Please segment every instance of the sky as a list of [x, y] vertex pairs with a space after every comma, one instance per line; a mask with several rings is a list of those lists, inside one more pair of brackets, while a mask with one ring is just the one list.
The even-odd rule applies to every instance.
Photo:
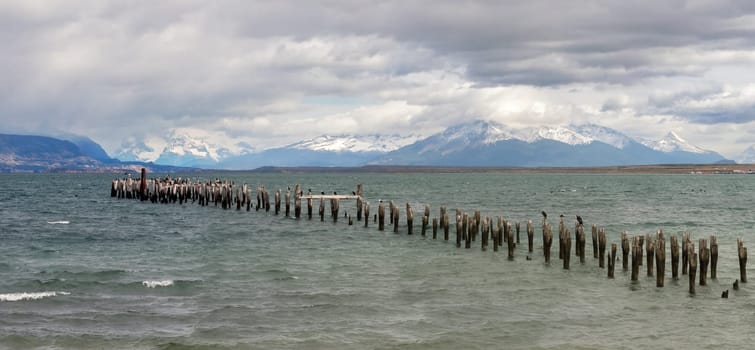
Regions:
[[671, 130], [699, 146], [733, 158], [755, 142], [755, 2], [715, 0], [681, 1], [358, 1], [200, 1], [140, 0], [118, 1], [63, 1], [7, 0], [0, 3], [0, 133], [70, 133], [88, 136], [103, 145], [111, 155], [125, 143], [144, 140], [154, 143], [173, 135], [186, 133], [234, 149], [246, 145], [261, 150], [325, 134], [369, 134], [430, 135], [449, 126], [474, 119], [494, 120], [511, 127], [550, 126], [591, 123], [612, 127], [633, 137], [660, 138]]

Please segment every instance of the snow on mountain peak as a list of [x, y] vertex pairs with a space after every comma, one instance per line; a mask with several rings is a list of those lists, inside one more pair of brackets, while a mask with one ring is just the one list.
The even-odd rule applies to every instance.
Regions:
[[593, 140], [593, 139], [568, 128], [559, 126], [560, 127], [543, 127], [531, 131], [529, 136], [524, 140], [531, 143], [542, 139], [551, 140], [564, 143], [571, 145], [590, 144]]
[[574, 126], [574, 130], [584, 136], [603, 143], [610, 145], [619, 149], [622, 149], [632, 142], [632, 139], [625, 135], [613, 129], [594, 124], [584, 124], [586, 125]]
[[641, 142], [646, 146], [658, 151], [669, 153], [679, 151], [700, 154], [708, 153], [710, 152], [689, 143], [673, 131], [669, 131], [662, 139], [656, 141], [648, 140]]
[[389, 152], [410, 144], [416, 141], [419, 137], [412, 135], [408, 136], [392, 135], [367, 135], [359, 136], [339, 135], [337, 136], [324, 135], [290, 145], [289, 148], [302, 149], [317, 151], [321, 151], [342, 152], [346, 151], [353, 152]]
[[506, 131], [504, 126], [498, 123], [492, 121], [476, 120], [468, 123], [459, 124], [446, 130], [442, 135], [448, 141], [462, 141], [468, 144], [475, 140], [478, 140], [485, 144], [491, 144], [500, 141], [515, 138], [510, 132]]
[[195, 138], [185, 134], [174, 134], [163, 151], [163, 153], [170, 153], [179, 156], [192, 156], [198, 158], [210, 158], [217, 162], [220, 158], [218, 152], [220, 148], [210, 144], [204, 140]]

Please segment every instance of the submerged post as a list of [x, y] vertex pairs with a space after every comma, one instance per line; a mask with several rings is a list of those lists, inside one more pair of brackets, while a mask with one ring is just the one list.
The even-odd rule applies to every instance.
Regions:
[[385, 216], [385, 208], [383, 204], [382, 200], [379, 201], [378, 212], [378, 228], [379, 232], [384, 230]]
[[624, 271], [628, 271], [628, 257], [630, 250], [630, 246], [628, 237], [628, 233], [626, 231], [622, 232], [621, 244], [622, 248], [622, 267]]
[[697, 269], [697, 257], [698, 259], [697, 253], [694, 252], [694, 248], [692, 248], [688, 253], [689, 265], [688, 269], [689, 277], [689, 293], [695, 294], [695, 288], [696, 278], [695, 280]]
[[746, 271], [747, 255], [747, 250], [744, 246], [742, 238], [737, 238], [737, 246], [738, 258], [740, 270], [740, 283], [747, 283]]
[[672, 277], [674, 280], [678, 280], [678, 276], [679, 254], [679, 246], [678, 241], [676, 235], [672, 235], [670, 238], [671, 261], [672, 273]]
[[[598, 228], [596, 224], [591, 225], [592, 231], [592, 244], [594, 260], [598, 258]], [[625, 271], [626, 269], [626, 264], [624, 267]], [[622, 243], [622, 247], [623, 249], [623, 245]]]
[[656, 272], [656, 287], [664, 287], [665, 275], [665, 262], [666, 258], [665, 249], [665, 238], [662, 231], [659, 229], [655, 242], [655, 250]]
[[598, 230], [598, 234], [599, 256], [599, 267], [604, 269], [605, 265], [604, 263], [605, 259], [606, 239], [605, 229], [601, 228]]
[[717, 279], [717, 269], [718, 253], [718, 249], [717, 238], [714, 234], [710, 238], [710, 263], [711, 279]]
[[655, 251], [653, 238], [652, 238], [651, 234], [646, 234], [646, 255], [647, 265], [646, 263], [647, 274], [648, 278], [653, 276], [653, 271], [654, 253]]

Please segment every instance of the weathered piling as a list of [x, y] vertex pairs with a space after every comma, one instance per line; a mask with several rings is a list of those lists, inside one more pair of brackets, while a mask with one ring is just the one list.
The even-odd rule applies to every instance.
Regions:
[[710, 251], [707, 245], [707, 239], [700, 239], [699, 242], [699, 248], [698, 246], [699, 251], [698, 255], [699, 263], [699, 285], [703, 286], [707, 285], [707, 273], [710, 256]]
[[611, 246], [611, 250], [609, 254], [608, 268], [607, 270], [608, 278], [614, 278], [615, 265], [616, 265], [617, 244], [612, 242]]
[[307, 215], [309, 220], [311, 220], [313, 215], [313, 198], [309, 197], [311, 198], [307, 198]]
[[545, 262], [546, 264], [550, 264], [550, 248], [551, 250], [553, 236], [550, 224], [546, 223], [543, 226], [543, 250]]
[[653, 277], [653, 270], [654, 254], [655, 250], [653, 237], [648, 233], [646, 236], [646, 262], [647, 260], [646, 268], [648, 277]]
[[698, 256], [692, 248], [688, 253], [689, 267], [688, 265], [689, 287], [689, 293], [695, 294], [695, 290], [697, 267], [698, 262], [697, 261]]
[[632, 238], [631, 252], [632, 256], [631, 281], [637, 281], [639, 273], [639, 263], [641, 259], [641, 248], [639, 242], [640, 238], [636, 236]]
[[741, 283], [747, 283], [746, 271], [747, 255], [747, 250], [744, 246], [743, 239], [738, 237], [737, 242], [737, 246], [738, 258], [740, 270], [740, 279]]
[[438, 218], [433, 218], [432, 226], [433, 238], [433, 239], [437, 239], [438, 223]]
[[717, 269], [718, 253], [718, 249], [717, 238], [714, 234], [710, 238], [710, 265], [711, 279], [717, 279]]
[[490, 220], [487, 216], [483, 221], [482, 226], [481, 233], [482, 231], [481, 238], [481, 245], [482, 251], [487, 251], [489, 234], [490, 226]]
[[562, 247], [563, 255], [563, 269], [568, 269], [570, 268], [571, 246], [572, 245], [570, 231], [567, 229], [564, 230], [563, 239], [563, 249]]
[[[147, 198], [147, 185], [146, 168], [141, 168], [141, 173], [139, 191], [139, 197], [141, 201], [145, 201]], [[112, 197], [112, 193], [111, 191], [111, 195]]]
[[679, 254], [679, 244], [676, 235], [672, 235], [670, 238], [671, 261], [672, 273], [672, 278], [677, 281], [678, 276]]
[[506, 223], [507, 232], [508, 238], [507, 236], [508, 257], [509, 261], [514, 259], [514, 255], [516, 243], [515, 242], [514, 233], [511, 226], [511, 223]]
[[385, 208], [383, 204], [382, 200], [380, 200], [378, 208], [378, 228], [379, 232], [384, 230], [385, 218]]
[[531, 220], [528, 220], [527, 226], [528, 246], [528, 252], [531, 253], [533, 252], [534, 229], [534, 228], [533, 224]]
[[364, 202], [363, 207], [364, 205], [364, 226], [365, 228], [368, 227], [370, 212], [370, 207], [369, 202]]
[[481, 220], [481, 215], [479, 210], [475, 210], [474, 217], [474, 223], [472, 226], [471, 239], [472, 241], [476, 241], [477, 234], [478, 236], [480, 232]]
[[281, 206], [281, 193], [280, 189], [276, 191], [274, 195], [274, 213], [275, 215], [279, 215]]
[[[598, 259], [598, 226], [594, 223], [591, 227], [592, 239], [592, 243], [593, 253], [594, 259]], [[624, 266], [625, 271], [626, 270], [626, 266]], [[623, 243], [622, 245], [622, 250], [623, 248]]]
[[[339, 199], [335, 198], [331, 198], [330, 201], [331, 212], [331, 216], [333, 220], [333, 222], [337, 222], [338, 218], [339, 218], [340, 204]], [[334, 195], [337, 195], [336, 191], [335, 193], [334, 191]]]
[[285, 195], [285, 216], [288, 217], [290, 216], [291, 198], [291, 194], [290, 187], [289, 187], [286, 192]]
[[690, 242], [690, 238], [689, 233], [685, 232], [682, 235], [681, 249], [682, 251], [682, 275], [688, 274], [687, 273], [687, 272], [689, 265], [688, 261], [689, 259], [688, 251], [687, 247]]
[[321, 222], [324, 221], [325, 211], [325, 200], [322, 196], [320, 199], [320, 203], [318, 211], [319, 217], [320, 215]]
[[443, 224], [444, 236], [444, 241], [448, 241], [449, 239], [449, 224], [450, 226], [448, 215], [447, 213], [444, 213], [443, 217], [443, 221], [444, 225]]
[[465, 235], [465, 248], [467, 249], [471, 248], [471, 245], [474, 227], [475, 218], [473, 217], [468, 217], [465, 213], [463, 224], [463, 232]]
[[640, 247], [639, 254], [640, 254], [638, 262], [641, 267], [643, 264], [642, 259], [643, 255], [644, 237], [645, 236], [639, 235], [639, 249]]
[[399, 221], [400, 216], [398, 207], [394, 206], [393, 211], [393, 216], [392, 214], [393, 220], [392, 219], [394, 227], [393, 230], [394, 233], [398, 233]]
[[503, 238], [499, 237], [503, 234], [502, 233], [501, 229], [498, 227], [493, 228], [493, 223], [491, 219], [490, 225], [493, 247], [493, 251], [496, 252], [499, 250], [499, 246], [498, 242]]
[[628, 237], [628, 233], [626, 231], [622, 232], [621, 244], [622, 248], [622, 267], [624, 271], [628, 271], [628, 258], [630, 251], [630, 246]]
[[456, 222], [456, 244], [457, 248], [461, 248], [462, 234], [462, 218], [457, 209], [456, 219], [455, 224]]
[[393, 200], [389, 201], [389, 224], [393, 225], [392, 224], [394, 223], [393, 218], [394, 220], [394, 214], [395, 206]]
[[605, 259], [606, 241], [606, 237], [605, 230], [601, 227], [598, 231], [598, 236], [599, 258], [599, 265], [600, 269], [605, 267], [605, 262], [604, 264]]
[[[361, 221], [362, 217], [363, 202], [362, 197], [363, 191], [363, 187], [361, 183], [357, 184], [357, 189], [355, 193], [357, 196], [356, 200], [357, 214], [357, 221]], [[364, 216], [368, 217], [368, 214]]]
[[563, 259], [563, 239], [565, 228], [563, 219], [563, 215], [560, 216], [559, 229], [559, 259]]
[[430, 211], [429, 206], [426, 205], [425, 208], [422, 219], [422, 236], [426, 236], [426, 231], [429, 225]]
[[[407, 227], [407, 234], [412, 236], [413, 232], [413, 219], [414, 217], [413, 210], [409, 203], [406, 203]], [[424, 236], [424, 231], [423, 234]]]
[[302, 195], [301, 186], [298, 184], [295, 185], [294, 202], [294, 210], [295, 218], [298, 219], [301, 217], [301, 199]]
[[665, 277], [665, 263], [666, 259], [665, 246], [665, 238], [662, 231], [659, 229], [656, 239], [654, 243], [655, 251], [656, 273], [656, 287], [664, 287]]
[[466, 243], [468, 230], [469, 221], [469, 217], [467, 213], [463, 213], [462, 218], [462, 241], [463, 239]]

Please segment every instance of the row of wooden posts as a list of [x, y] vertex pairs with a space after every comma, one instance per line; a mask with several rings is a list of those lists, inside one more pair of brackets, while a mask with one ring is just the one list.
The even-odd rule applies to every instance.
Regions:
[[[299, 219], [302, 215], [302, 201], [307, 200], [307, 218], [312, 220], [314, 200], [320, 200], [318, 213], [321, 221], [325, 221], [325, 199], [329, 200], [332, 219], [335, 223], [339, 219], [340, 199], [356, 199], [356, 221], [363, 221], [364, 227], [369, 227], [370, 203], [363, 200], [363, 184], [357, 185], [357, 190], [350, 195], [302, 193], [301, 186], [296, 184], [292, 203], [290, 190], [283, 196], [280, 190], [274, 194], [272, 204], [268, 192], [262, 187], [257, 188], [257, 204], [254, 209], [269, 211], [273, 208], [275, 215], [280, 215], [282, 203], [285, 203], [285, 215], [290, 216], [291, 203], [294, 207], [294, 216]], [[471, 214], [455, 209], [455, 238], [457, 247], [471, 248], [472, 243], [480, 236], [482, 251], [488, 250], [491, 244], [495, 252], [506, 243], [508, 258], [513, 261], [516, 246], [520, 243], [520, 222], [512, 223], [502, 218], [482, 217], [478, 209]], [[679, 278], [679, 258], [681, 254], [682, 275], [689, 275], [689, 292], [695, 294], [695, 285], [706, 286], [708, 270], [712, 279], [717, 279], [718, 245], [717, 236], [698, 240], [698, 250], [688, 233], [683, 233], [681, 244], [675, 234], [670, 237], [671, 270], [674, 281]], [[661, 229], [655, 235], [649, 234], [630, 237], [626, 231], [621, 234], [622, 270], [630, 270], [629, 256], [631, 255], [631, 281], [638, 281], [644, 254], [646, 259], [646, 273], [648, 277], [656, 276], [656, 287], [664, 287], [666, 262], [666, 239]], [[607, 268], [607, 278], [614, 278], [618, 247], [616, 243], [612, 243], [606, 260], [606, 230], [593, 224], [591, 228], [593, 258], [598, 260], [599, 268]], [[450, 226], [449, 213], [445, 205], [439, 208], [439, 217], [430, 219], [430, 207], [425, 205], [421, 220], [421, 235], [425, 236], [428, 230], [432, 229], [432, 239], [437, 239], [441, 230], [445, 241], [449, 240]], [[373, 219], [380, 231], [385, 230], [386, 209], [394, 233], [398, 233], [400, 217], [399, 207], [392, 201], [388, 201], [388, 208], [381, 199]], [[571, 231], [566, 227], [562, 214], [558, 229], [558, 253], [564, 269], [570, 269], [572, 240]], [[577, 220], [574, 230], [575, 255], [584, 265], [586, 252], [586, 236], [581, 218]], [[551, 225], [543, 211], [542, 231], [543, 255], [546, 264], [550, 264], [553, 235]], [[739, 283], [746, 283], [747, 250], [741, 238], [736, 240], [740, 272], [740, 278], [734, 282], [733, 289], [739, 289]], [[245, 207], [248, 211], [252, 206], [249, 194], [239, 191], [235, 201], [237, 211]], [[530, 219], [525, 226], [529, 254], [534, 251], [534, 226]], [[407, 234], [413, 234], [414, 224], [414, 208], [407, 202], [406, 213]], [[140, 190], [142, 199], [150, 197], [145, 181], [145, 174], [143, 170]], [[353, 218], [345, 213], [349, 225], [353, 225]], [[728, 290], [724, 290], [721, 297], [728, 298]], [[223, 208], [228, 209], [232, 206], [223, 204]], [[206, 200], [200, 205], [208, 205]], [[228, 194], [233, 194], [229, 187]], [[533, 258], [528, 254], [527, 260]]]

